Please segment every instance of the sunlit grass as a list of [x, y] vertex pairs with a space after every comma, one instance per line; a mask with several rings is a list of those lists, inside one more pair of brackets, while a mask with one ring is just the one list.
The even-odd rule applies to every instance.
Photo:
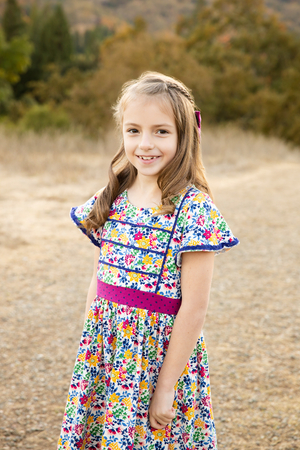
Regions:
[[213, 166], [218, 169], [223, 170], [239, 169], [240, 170], [254, 169], [265, 164], [286, 160], [299, 160], [300, 150], [275, 137], [269, 137], [249, 131], [245, 131], [229, 125], [222, 127], [209, 128], [202, 133], [202, 152], [205, 166]]

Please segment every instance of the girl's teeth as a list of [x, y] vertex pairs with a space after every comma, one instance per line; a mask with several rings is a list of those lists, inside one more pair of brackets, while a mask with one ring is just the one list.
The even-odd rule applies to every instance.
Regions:
[[143, 157], [139, 156], [140, 159], [148, 160], [152, 159], [156, 159], [158, 157]]

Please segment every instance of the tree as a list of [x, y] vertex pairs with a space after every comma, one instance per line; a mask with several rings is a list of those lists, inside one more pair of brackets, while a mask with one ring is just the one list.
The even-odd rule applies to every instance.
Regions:
[[82, 51], [98, 60], [100, 51], [100, 46], [103, 41], [109, 36], [110, 36], [114, 33], [104, 25], [100, 24], [95, 27], [95, 28], [90, 30], [86, 30], [84, 34], [83, 39]]
[[69, 61], [73, 53], [73, 44], [71, 35], [69, 25], [62, 7], [60, 5], [56, 5], [53, 12], [43, 24], [40, 31], [39, 41], [37, 50], [40, 56], [43, 65], [54, 62], [56, 63], [63, 64]]
[[2, 25], [4, 32], [6, 40], [9, 41], [15, 37], [24, 34], [25, 30], [25, 24], [22, 17], [22, 12], [16, 0], [7, 0], [6, 2], [5, 9], [3, 14]]
[[29, 85], [32, 81], [37, 81], [46, 78], [48, 73], [47, 69], [47, 65], [51, 63], [56, 63], [61, 67], [68, 64], [71, 58], [73, 51], [73, 45], [68, 23], [61, 5], [57, 5], [54, 10], [48, 4], [41, 10], [34, 6], [32, 7], [30, 15], [29, 32], [29, 37], [34, 49], [31, 58], [31, 64], [26, 72], [22, 74], [20, 81], [13, 87], [16, 98], [20, 98], [24, 93], [30, 90]]

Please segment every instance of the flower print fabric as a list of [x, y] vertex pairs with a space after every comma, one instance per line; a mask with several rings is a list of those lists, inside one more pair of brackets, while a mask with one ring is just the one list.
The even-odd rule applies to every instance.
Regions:
[[181, 266], [181, 253], [189, 251], [213, 251], [217, 254], [228, 250], [239, 242], [233, 235], [231, 231], [220, 212], [211, 200], [208, 194], [199, 192], [192, 198], [191, 202], [187, 205], [188, 209], [185, 219], [184, 228], [182, 235], [180, 247], [177, 257], [177, 264]]
[[[100, 189], [96, 194], [91, 197], [86, 203], [78, 207], [72, 208], [70, 214], [71, 218], [84, 234], [88, 235], [87, 234], [85, 226], [85, 221], [89, 213], [92, 209], [97, 198], [101, 191]], [[97, 230], [92, 229], [88, 236], [94, 245], [100, 247], [100, 242], [101, 228]]]
[[[176, 316], [119, 304], [96, 295], [89, 311], [80, 342], [71, 383], [59, 442], [58, 449], [161, 450], [213, 450], [217, 448], [216, 437], [211, 401], [207, 353], [202, 332], [186, 366], [175, 387], [174, 405], [176, 416], [170, 425], [161, 430], [151, 429], [148, 417], [148, 408], [168, 346]], [[156, 208], [137, 208], [129, 203], [126, 190], [117, 197], [111, 208], [109, 217], [101, 230], [93, 231], [89, 236], [90, 240], [101, 249], [97, 275], [99, 280], [113, 286], [119, 286], [154, 293], [165, 297], [177, 299], [181, 298], [180, 274], [181, 272], [181, 252], [202, 250], [219, 252], [230, 248], [238, 243], [221, 215], [208, 196], [194, 187], [188, 187], [172, 200], [177, 204], [173, 215], [152, 216]], [[83, 205], [71, 210], [71, 217], [83, 232], [86, 218], [97, 198], [98, 193]]]

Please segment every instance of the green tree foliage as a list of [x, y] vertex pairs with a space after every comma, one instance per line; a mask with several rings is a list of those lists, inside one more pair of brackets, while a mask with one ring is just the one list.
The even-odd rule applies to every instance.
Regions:
[[68, 22], [63, 9], [60, 4], [57, 4], [52, 12], [44, 22], [40, 30], [38, 49], [37, 49], [43, 65], [55, 62], [61, 64], [69, 61], [73, 53], [73, 44]]
[[30, 63], [30, 55], [32, 50], [32, 46], [26, 37], [22, 36], [13, 38], [8, 42], [7, 42], [1, 29], [0, 30], [0, 59], [1, 63], [0, 70], [0, 114], [6, 111], [9, 101], [13, 98], [12, 84], [16, 83], [20, 78], [20, 74], [26, 70]]
[[21, 9], [16, 0], [7, 0], [5, 6], [4, 12], [3, 14], [2, 25], [6, 40], [9, 41], [15, 37], [20, 36], [25, 33], [25, 23], [23, 19]]
[[44, 80], [33, 81], [29, 84], [32, 89], [32, 93], [37, 100], [41, 103], [47, 103], [52, 105], [53, 107], [61, 105], [65, 100], [69, 98], [72, 87], [77, 83], [81, 83], [87, 75], [74, 66], [62, 74], [59, 66], [55, 64], [48, 65], [49, 76]]
[[89, 55], [94, 56], [95, 60], [99, 58], [100, 48], [101, 43], [108, 37], [112, 35], [112, 31], [105, 26], [101, 24], [90, 30], [86, 30], [83, 36], [83, 47], [82, 49], [85, 54]]
[[31, 58], [31, 63], [26, 72], [22, 75], [20, 80], [14, 87], [15, 98], [19, 98], [30, 90], [30, 82], [47, 79], [48, 73], [47, 64], [56, 63], [63, 67], [69, 64], [73, 53], [73, 45], [68, 23], [62, 8], [59, 4], [54, 9], [47, 5], [41, 11], [35, 6], [31, 7], [30, 20], [28, 30], [29, 38], [33, 45], [33, 52]]

